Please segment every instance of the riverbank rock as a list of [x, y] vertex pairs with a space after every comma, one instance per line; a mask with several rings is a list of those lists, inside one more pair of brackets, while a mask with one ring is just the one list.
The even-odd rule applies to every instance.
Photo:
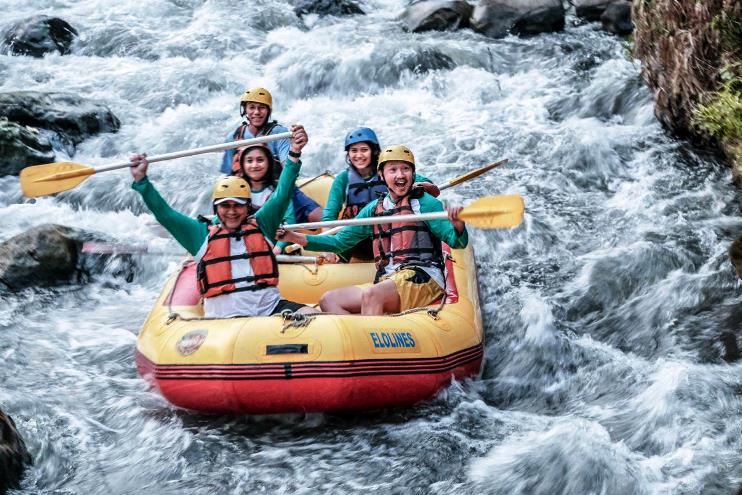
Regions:
[[60, 18], [43, 15], [38, 15], [22, 21], [11, 27], [5, 34], [3, 38], [3, 49], [13, 55], [27, 55], [35, 57], [42, 57], [48, 53], [57, 52], [63, 55], [70, 53], [70, 49], [74, 40], [78, 35], [78, 31], [67, 22]]
[[50, 142], [35, 129], [20, 125], [0, 117], [0, 176], [9, 175], [17, 175], [23, 167], [39, 164], [53, 162], [55, 158]]
[[322, 16], [344, 16], [360, 14], [366, 13], [355, 3], [350, 0], [299, 0], [295, 5], [294, 10], [295, 14], [300, 17], [309, 14], [316, 14]]
[[650, 2], [635, 0], [633, 5], [634, 39], [634, 55], [642, 61], [642, 75], [655, 97], [655, 114], [664, 127], [677, 136], [688, 139], [698, 146], [709, 146], [723, 150], [736, 175], [742, 173], [742, 90], [742, 43], [742, 3], [738, 0], [716, 0], [705, 2], [693, 0], [654, 0]]
[[51, 130], [58, 134], [63, 140], [75, 145], [87, 138], [102, 132], [116, 132], [120, 127], [120, 121], [107, 106], [101, 103], [87, 100], [76, 95], [65, 93], [47, 93], [31, 91], [0, 93], [0, 116], [23, 125]]
[[7, 490], [20, 488], [19, 483], [28, 464], [31, 464], [32, 459], [21, 436], [17, 430], [14, 422], [11, 417], [0, 411], [0, 494], [5, 494]]
[[533, 35], [546, 32], [560, 31], [564, 29], [565, 21], [565, 12], [560, 0], [482, 0], [474, 9], [471, 20], [472, 27], [483, 34], [495, 38], [501, 38], [508, 34], [525, 35]]
[[[29, 287], [45, 287], [72, 281], [78, 281], [93, 273], [98, 273], [106, 269], [106, 261], [112, 255], [85, 254], [81, 252], [84, 242], [109, 242], [104, 236], [83, 230], [52, 224], [43, 224], [11, 238], [0, 244], [0, 287], [14, 292]], [[117, 258], [125, 262], [112, 269], [113, 275], [121, 275], [131, 280], [133, 266], [130, 255]]]
[[634, 28], [631, 18], [631, 4], [623, 1], [618, 1], [607, 6], [600, 18], [604, 30], [619, 35], [627, 35], [632, 33]]
[[591, 22], [600, 21], [601, 16], [608, 6], [617, 0], [570, 0], [570, 2], [575, 8], [575, 12], [576, 16], [583, 19]]
[[730, 259], [733, 265], [738, 276], [742, 279], [742, 235], [733, 242], [729, 250]]
[[441, 31], [453, 30], [468, 27], [473, 10], [472, 6], [464, 0], [428, 0], [415, 3], [407, 7], [401, 17], [408, 30], [414, 32], [419, 32], [432, 30]]

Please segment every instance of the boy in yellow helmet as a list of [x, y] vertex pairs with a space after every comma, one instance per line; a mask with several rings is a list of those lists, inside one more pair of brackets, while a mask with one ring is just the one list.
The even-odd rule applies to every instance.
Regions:
[[444, 295], [445, 279], [441, 241], [453, 248], [464, 248], [468, 243], [468, 236], [464, 222], [459, 219], [460, 207], [447, 208], [449, 219], [415, 222], [394, 222], [394, 216], [401, 215], [445, 211], [440, 201], [421, 188], [413, 188], [415, 177], [415, 159], [410, 149], [405, 146], [397, 145], [383, 148], [379, 157], [378, 172], [389, 190], [384, 197], [374, 200], [362, 209], [355, 218], [365, 218], [377, 216], [389, 216], [389, 223], [379, 225], [345, 227], [334, 236], [313, 236], [279, 230], [278, 239], [300, 244], [313, 251], [344, 252], [365, 239], [371, 237], [377, 272], [375, 283], [362, 286], [353, 286], [329, 291], [321, 298], [320, 305], [323, 311], [337, 314], [360, 313], [366, 315], [377, 315], [395, 313], [416, 307], [429, 305]]
[[[270, 120], [273, 107], [273, 99], [271, 94], [266, 88], [254, 87], [246, 90], [240, 98], [240, 115], [245, 119], [239, 127], [227, 136], [226, 142], [286, 132], [289, 130], [275, 120]], [[322, 210], [318, 204], [299, 190], [295, 188], [292, 193], [292, 205], [297, 222], [316, 221], [321, 220]], [[240, 159], [242, 150], [226, 150], [223, 155], [220, 171], [225, 175], [240, 174]], [[273, 155], [277, 159], [278, 167], [289, 157], [289, 139], [269, 142], [267, 145]], [[280, 169], [274, 175], [279, 176]]]
[[[272, 243], [291, 198], [291, 193], [301, 165], [300, 161], [286, 160], [284, 171], [273, 194], [254, 215], [249, 215], [251, 196], [250, 186], [244, 179], [232, 176], [219, 179], [213, 187], [212, 204], [219, 224], [208, 224], [186, 216], [172, 209], [159, 194], [146, 176], [148, 164], [145, 155], [133, 155], [131, 171], [135, 181], [132, 186], [139, 193], [155, 217], [194, 258], [198, 264], [198, 281], [199, 289], [204, 298], [204, 312], [206, 317], [264, 316], [278, 314], [285, 310], [301, 313], [312, 313], [314, 309], [295, 302], [282, 299], [278, 287], [278, 265], [272, 251]], [[292, 126], [291, 150], [298, 155], [307, 142], [307, 136], [302, 126]]]

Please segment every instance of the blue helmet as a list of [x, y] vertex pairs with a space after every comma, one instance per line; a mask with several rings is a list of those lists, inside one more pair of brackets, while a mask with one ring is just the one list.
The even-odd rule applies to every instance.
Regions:
[[347, 151], [350, 145], [361, 142], [370, 142], [376, 145], [377, 147], [380, 146], [378, 139], [374, 131], [370, 128], [362, 127], [352, 131], [346, 136], [345, 141], [345, 150]]

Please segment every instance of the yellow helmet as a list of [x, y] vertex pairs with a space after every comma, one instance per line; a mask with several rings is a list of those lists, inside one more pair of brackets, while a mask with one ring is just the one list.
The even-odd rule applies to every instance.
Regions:
[[246, 204], [251, 197], [251, 191], [247, 181], [241, 178], [233, 176], [229, 176], [218, 179], [214, 186], [212, 194], [212, 204], [217, 205], [226, 201], [234, 201], [240, 204]]
[[416, 165], [413, 153], [408, 147], [401, 145], [391, 145], [393, 146], [384, 147], [379, 155], [377, 168], [380, 172], [386, 161], [401, 161], [409, 163], [413, 168], [414, 171]]
[[247, 89], [240, 99], [241, 104], [249, 102], [253, 102], [260, 103], [266, 105], [272, 110], [272, 96], [270, 92], [266, 89], [261, 87]]

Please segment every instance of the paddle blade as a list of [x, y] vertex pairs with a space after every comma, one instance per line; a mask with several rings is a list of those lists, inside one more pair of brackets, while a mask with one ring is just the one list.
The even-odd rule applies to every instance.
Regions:
[[499, 166], [507, 164], [509, 160], [508, 159], [504, 159], [499, 161], [485, 166], [473, 171], [466, 173], [462, 175], [449, 180], [446, 187], [451, 187], [462, 183], [472, 179], [481, 175]]
[[493, 196], [481, 198], [473, 202], [467, 206], [461, 211], [460, 218], [473, 227], [482, 229], [512, 228], [517, 226], [522, 222], [524, 214], [524, 201], [520, 195], [504, 195], [502, 196]]
[[30, 197], [36, 197], [48, 195], [72, 189], [85, 180], [86, 178], [95, 173], [95, 169], [91, 167], [73, 162], [59, 162], [47, 164], [27, 167], [22, 170], [19, 177], [22, 191], [25, 196]]

